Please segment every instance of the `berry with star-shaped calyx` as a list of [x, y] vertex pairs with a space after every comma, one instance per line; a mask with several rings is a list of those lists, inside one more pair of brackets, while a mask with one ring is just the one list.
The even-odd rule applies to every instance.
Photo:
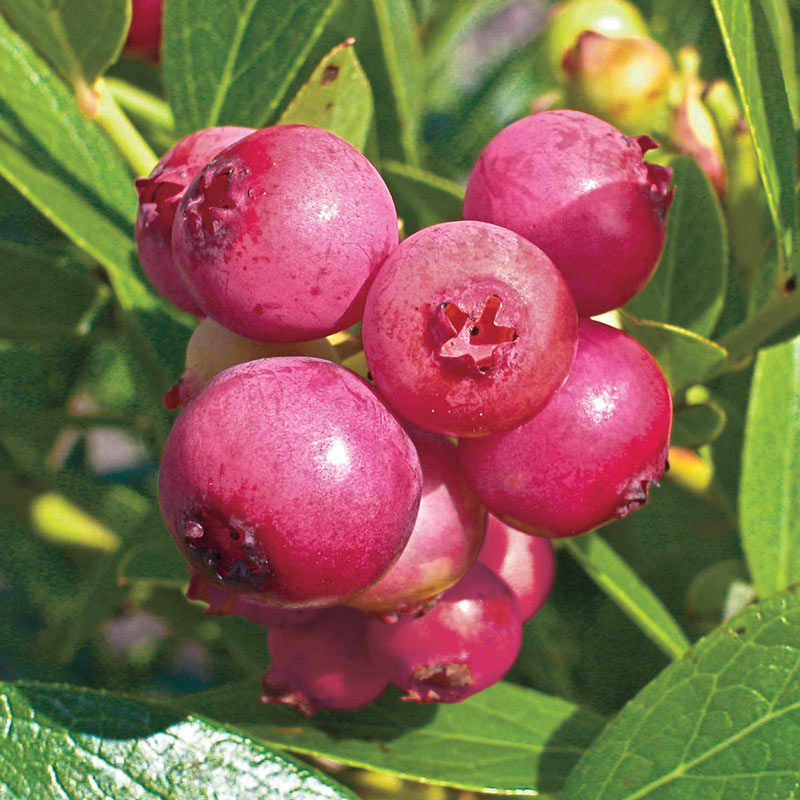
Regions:
[[399, 415], [421, 427], [453, 437], [478, 436], [515, 427], [536, 413], [563, 382], [573, 360], [577, 329], [577, 315], [566, 282], [543, 252], [513, 232], [486, 223], [461, 221], [440, 224], [421, 230], [404, 241], [381, 267], [367, 299], [362, 328], [365, 356], [379, 393]]

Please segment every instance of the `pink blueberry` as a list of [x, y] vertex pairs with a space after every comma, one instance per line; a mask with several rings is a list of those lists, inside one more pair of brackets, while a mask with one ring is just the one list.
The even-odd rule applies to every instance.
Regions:
[[384, 577], [366, 591], [347, 601], [348, 605], [389, 622], [396, 621], [398, 614], [417, 614], [425, 611], [433, 604], [441, 593], [459, 580], [473, 564], [482, 542], [486, 523], [485, 511], [475, 497], [459, 467], [456, 446], [450, 440], [418, 428], [406, 427], [420, 457], [423, 479], [420, 507], [412, 534], [399, 560]]
[[419, 618], [404, 617], [391, 626], [377, 620], [369, 620], [367, 630], [368, 650], [374, 662], [396, 687], [405, 692], [404, 700], [419, 702], [458, 702], [496, 683], [512, 666], [521, 645], [522, 622], [516, 600], [507, 585], [482, 564], [475, 564], [465, 576], [444, 594], [431, 611]]
[[421, 473], [416, 450], [403, 429], [365, 381], [343, 367], [317, 358], [282, 357], [252, 361], [224, 370], [180, 411], [164, 447], [159, 478], [160, 509], [169, 530], [191, 565], [226, 590], [260, 595], [265, 602], [290, 607], [333, 605], [365, 589], [383, 575], [399, 557], [411, 533], [419, 505]]
[[187, 312], [202, 316], [203, 313], [191, 296], [173, 261], [171, 246], [172, 227], [177, 206], [187, 186], [211, 158], [228, 145], [253, 132], [250, 128], [227, 126], [196, 131], [177, 142], [159, 161], [149, 176], [135, 180], [139, 203], [135, 232], [138, 254], [143, 269], [153, 285], [166, 299]]
[[658, 363], [643, 346], [621, 331], [593, 320], [581, 320], [576, 359], [566, 383], [538, 415], [516, 429], [503, 434], [460, 442], [461, 460], [470, 483], [491, 513], [518, 528], [543, 536], [564, 537], [583, 533], [630, 512], [647, 502], [649, 488], [666, 470], [672, 415], [670, 390]]
[[487, 223], [462, 221], [440, 224], [421, 230], [402, 242], [381, 268], [368, 296], [362, 327], [365, 357], [380, 394], [399, 415], [424, 428], [451, 436], [478, 436], [515, 427], [538, 411], [564, 381], [574, 357], [577, 331], [577, 314], [565, 280], [542, 251], [515, 233]]
[[172, 243], [174, 257], [195, 301], [207, 316], [245, 337], [265, 341], [300, 341], [325, 336], [353, 325], [361, 318], [367, 291], [376, 271], [398, 242], [397, 219], [392, 197], [379, 174], [365, 157], [349, 143], [328, 131], [305, 125], [278, 125], [258, 131], [228, 147], [206, 166], [186, 191], [176, 214]]
[[641, 290], [656, 268], [665, 240], [667, 211], [673, 194], [668, 190], [672, 169], [644, 162], [643, 153], [658, 145], [646, 135], [631, 139], [606, 122], [585, 113], [572, 110], [554, 110], [528, 116], [503, 129], [487, 145], [475, 163], [467, 184], [463, 212], [464, 218], [489, 222], [511, 229], [540, 247], [563, 273], [573, 293], [580, 316], [591, 316], [620, 306]]

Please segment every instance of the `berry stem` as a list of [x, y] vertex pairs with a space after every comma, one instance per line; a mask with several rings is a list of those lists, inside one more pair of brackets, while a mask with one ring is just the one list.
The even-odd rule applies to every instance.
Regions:
[[137, 175], [145, 176], [150, 174], [158, 160], [150, 147], [117, 104], [112, 93], [101, 78], [94, 87], [99, 97], [96, 111], [93, 115], [95, 120], [111, 139]]
[[719, 343], [728, 350], [728, 361], [713, 375], [737, 369], [746, 358], [753, 355], [758, 348], [800, 317], [800, 293], [790, 283], [784, 293], [775, 295], [757, 312], [723, 336]]
[[155, 128], [174, 137], [174, 117], [168, 103], [149, 92], [118, 78], [108, 77], [104, 79], [106, 87], [117, 103], [122, 109], [147, 122]]

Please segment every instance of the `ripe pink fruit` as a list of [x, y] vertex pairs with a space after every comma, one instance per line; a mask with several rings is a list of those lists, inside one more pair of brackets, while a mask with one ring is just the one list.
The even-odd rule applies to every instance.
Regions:
[[262, 679], [262, 702], [293, 706], [308, 718], [321, 709], [342, 710], [357, 709], [374, 701], [388, 687], [388, 680], [370, 660], [366, 648], [366, 619], [359, 612], [341, 606], [321, 610], [313, 620], [305, 624], [288, 628], [271, 627], [267, 639], [272, 663]]
[[159, 478], [160, 507], [168, 528], [191, 565], [226, 590], [260, 595], [265, 602], [292, 607], [331, 605], [362, 591], [379, 579], [398, 558], [410, 535], [418, 509], [421, 484], [419, 460], [410, 439], [366, 382], [346, 369], [328, 361], [298, 356], [251, 361], [220, 372], [179, 414], [164, 447]]
[[400, 558], [384, 577], [366, 591], [347, 601], [347, 605], [387, 621], [396, 621], [398, 614], [419, 614], [433, 604], [439, 594], [457, 582], [472, 566], [482, 542], [486, 523], [485, 511], [469, 487], [458, 465], [456, 446], [446, 438], [417, 428], [408, 430], [419, 456], [423, 475], [422, 496], [416, 522], [409, 541]]
[[643, 162], [643, 153], [658, 145], [648, 137], [629, 138], [609, 124], [583, 112], [557, 109], [526, 117], [505, 128], [490, 141], [477, 160], [467, 183], [463, 214], [465, 219], [482, 220], [506, 227], [529, 239], [548, 255], [564, 275], [572, 290], [579, 315], [590, 316], [619, 307], [641, 290], [656, 268], [665, 241], [666, 217], [672, 194], [668, 189], [672, 169]]
[[163, 10], [163, 0], [133, 0], [131, 21], [124, 47], [125, 55], [138, 55], [155, 61], [159, 60], [162, 32]]
[[315, 608], [295, 609], [282, 608], [261, 601], [257, 595], [248, 595], [228, 592], [214, 583], [202, 572], [192, 570], [192, 575], [186, 594], [187, 599], [206, 603], [208, 607], [204, 613], [208, 615], [231, 616], [240, 616], [260, 625], [269, 626], [288, 626], [302, 624], [309, 621], [321, 611]]
[[248, 338], [267, 341], [298, 341], [322, 337], [350, 326], [360, 319], [366, 294], [375, 272], [398, 242], [397, 219], [392, 197], [377, 171], [359, 151], [338, 136], [318, 128], [300, 125], [279, 125], [257, 131], [223, 151], [206, 166], [186, 192], [177, 211], [172, 242], [176, 262], [201, 310], [224, 326]]
[[514, 526], [542, 536], [563, 537], [583, 533], [635, 509], [647, 502], [649, 485], [658, 480], [666, 468], [672, 417], [672, 404], [668, 385], [659, 366], [646, 349], [625, 333], [592, 320], [581, 320], [577, 355], [569, 377], [547, 406], [535, 417], [514, 430], [482, 439], [460, 441], [460, 456], [469, 481], [490, 512]]
[[367, 299], [362, 329], [366, 359], [380, 395], [403, 417], [424, 428], [452, 436], [474, 436], [510, 429], [536, 413], [564, 381], [574, 356], [577, 325], [574, 305], [564, 280], [542, 251], [512, 232], [486, 223], [461, 221], [432, 226], [409, 237], [393, 253], [380, 270]]
[[490, 569], [508, 585], [517, 599], [523, 623], [531, 619], [539, 610], [547, 598], [553, 586], [555, 574], [555, 559], [553, 545], [550, 539], [529, 534], [515, 529], [490, 514], [487, 519], [486, 535], [477, 560]]
[[136, 188], [139, 195], [139, 204], [135, 232], [138, 254], [143, 269], [154, 286], [166, 299], [187, 312], [202, 316], [202, 312], [191, 296], [173, 262], [171, 246], [172, 228], [176, 209], [185, 189], [206, 163], [221, 150], [235, 141], [253, 132], [250, 128], [229, 126], [211, 128], [193, 132], [176, 143], [159, 161], [149, 177], [136, 179]]
[[515, 598], [506, 584], [482, 564], [475, 564], [464, 577], [444, 594], [431, 611], [419, 618], [403, 618], [393, 625], [387, 625], [377, 620], [368, 620], [367, 639], [370, 656], [392, 684], [406, 693], [403, 699], [419, 702], [458, 702], [496, 683], [511, 667], [521, 647], [522, 623]]

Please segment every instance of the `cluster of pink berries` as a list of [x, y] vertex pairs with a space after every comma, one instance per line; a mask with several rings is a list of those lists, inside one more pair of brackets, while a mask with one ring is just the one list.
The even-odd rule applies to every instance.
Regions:
[[[641, 505], [666, 467], [672, 408], [667, 382], [650, 353], [623, 332], [587, 318], [625, 303], [645, 284], [655, 267], [664, 242], [670, 171], [642, 160], [652, 140], [628, 138], [606, 123], [576, 111], [552, 111], [525, 118], [503, 130], [483, 151], [468, 181], [463, 220], [431, 226], [398, 243], [398, 222], [392, 197], [378, 172], [358, 150], [328, 131], [301, 125], [203, 130], [182, 139], [137, 186], [140, 198], [136, 235], [142, 267], [166, 298], [203, 319], [189, 344], [185, 377], [167, 396], [168, 406], [184, 405], [164, 447], [159, 484], [162, 516], [193, 571], [188, 597], [208, 603], [209, 613], [238, 614], [267, 626], [271, 664], [263, 679], [264, 701], [292, 704], [304, 712], [363, 707], [392, 683], [410, 700], [456, 702], [498, 681], [517, 657], [523, 623], [539, 609], [553, 584], [552, 538], [584, 533]], [[365, 358], [375, 386], [340, 364], [327, 337], [360, 322]]]

